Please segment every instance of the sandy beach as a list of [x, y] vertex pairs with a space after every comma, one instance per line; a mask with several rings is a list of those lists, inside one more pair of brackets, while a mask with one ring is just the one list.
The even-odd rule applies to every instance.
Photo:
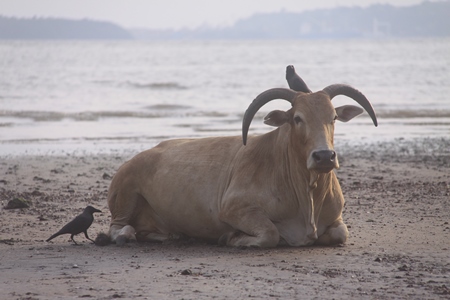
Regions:
[[[107, 188], [119, 165], [132, 157], [133, 153], [109, 155], [43, 155], [5, 156], [0, 158], [0, 289], [2, 299], [114, 299], [314, 299], [441, 299], [450, 297], [450, 139], [398, 140], [387, 143], [336, 146], [342, 167], [336, 172], [340, 180], [346, 201], [343, 217], [351, 236], [346, 244], [339, 247], [280, 247], [272, 249], [248, 249], [221, 247], [193, 239], [169, 241], [162, 243], [131, 243], [121, 247], [113, 245], [102, 247], [94, 245], [82, 235], [75, 236], [78, 246], [69, 241], [69, 235], [60, 236], [49, 242], [44, 241], [84, 209], [88, 204], [101, 210], [88, 232], [91, 238], [108, 230], [110, 216], [106, 202]], [[30, 203], [30, 208], [4, 209], [13, 198], [22, 198]]]

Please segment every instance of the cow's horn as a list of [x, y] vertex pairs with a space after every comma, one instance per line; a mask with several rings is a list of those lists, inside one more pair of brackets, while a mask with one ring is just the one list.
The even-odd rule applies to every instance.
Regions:
[[246, 145], [247, 139], [248, 130], [252, 120], [257, 111], [263, 106], [267, 103], [273, 100], [278, 99], [288, 100], [291, 104], [297, 93], [291, 89], [281, 88], [274, 88], [265, 91], [258, 95], [249, 106], [246, 111], [244, 115], [242, 126], [242, 130], [243, 144]]
[[361, 92], [354, 88], [348, 85], [342, 84], [334, 84], [324, 88], [323, 91], [328, 94], [331, 100], [338, 95], [344, 95], [351, 98], [363, 107], [370, 116], [375, 126], [379, 125], [378, 124], [376, 115], [370, 102]]

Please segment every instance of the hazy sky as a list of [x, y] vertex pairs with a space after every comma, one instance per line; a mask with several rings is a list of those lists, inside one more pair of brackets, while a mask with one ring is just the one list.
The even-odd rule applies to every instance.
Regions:
[[202, 25], [217, 26], [229, 26], [237, 20], [262, 12], [274, 12], [282, 10], [297, 12], [320, 8], [330, 8], [338, 6], [366, 6], [376, 3], [387, 3], [399, 6], [418, 4], [422, 0], [393, 0], [387, 1], [375, 0], [269, 0], [143, 0], [0, 0], [0, 15], [11, 17], [58, 17], [76, 19], [88, 19], [110, 21], [127, 28], [139, 27], [148, 28], [168, 28], [197, 27]]

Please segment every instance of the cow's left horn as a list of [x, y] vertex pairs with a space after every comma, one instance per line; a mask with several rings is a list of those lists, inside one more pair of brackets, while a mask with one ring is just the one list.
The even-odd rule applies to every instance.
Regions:
[[243, 144], [246, 145], [247, 139], [248, 130], [252, 120], [257, 111], [264, 105], [269, 102], [276, 99], [281, 99], [289, 101], [291, 104], [297, 93], [291, 89], [281, 88], [274, 88], [265, 91], [258, 95], [249, 106], [246, 111], [244, 115], [242, 126], [242, 130]]
[[324, 92], [328, 94], [331, 100], [338, 95], [344, 95], [351, 98], [363, 107], [370, 116], [375, 126], [379, 125], [378, 124], [376, 115], [370, 102], [361, 92], [354, 88], [348, 85], [342, 84], [333, 84], [323, 89]]

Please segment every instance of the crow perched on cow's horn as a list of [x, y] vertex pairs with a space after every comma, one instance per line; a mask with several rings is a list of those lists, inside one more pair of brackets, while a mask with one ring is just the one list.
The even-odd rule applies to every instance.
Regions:
[[288, 83], [290, 89], [291, 89], [298, 92], [311, 93], [312, 91], [308, 88], [306, 84], [296, 72], [294, 66], [289, 64], [286, 68], [286, 79]]
[[46, 240], [48, 242], [58, 236], [64, 234], [71, 234], [71, 240], [76, 244], [77, 244], [74, 239], [74, 236], [83, 232], [88, 240], [95, 242], [88, 237], [87, 230], [91, 225], [94, 219], [93, 214], [96, 212], [101, 212], [101, 211], [91, 206], [87, 206], [81, 214], [76, 217], [71, 221], [64, 226], [63, 228]]

